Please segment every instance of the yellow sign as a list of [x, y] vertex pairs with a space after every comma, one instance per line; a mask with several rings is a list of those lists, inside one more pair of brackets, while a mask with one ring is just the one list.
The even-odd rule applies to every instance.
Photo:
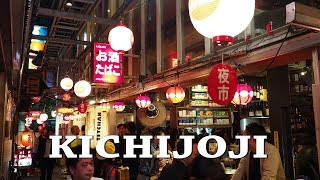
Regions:
[[60, 113], [65, 114], [69, 113], [73, 113], [73, 111], [74, 113], [73, 108], [58, 108], [57, 112]]

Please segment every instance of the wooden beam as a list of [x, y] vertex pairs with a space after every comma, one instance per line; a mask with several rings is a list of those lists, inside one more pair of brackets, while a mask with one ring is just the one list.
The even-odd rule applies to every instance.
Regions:
[[54, 28], [65, 29], [75, 31], [73, 30], [78, 30], [78, 28], [77, 27], [73, 27], [60, 25], [54, 25]]
[[49, 37], [34, 35], [32, 35], [32, 39], [47, 40], [45, 41], [61, 43], [62, 41], [65, 44], [72, 44], [85, 45], [89, 45], [90, 43], [90, 41], [73, 40], [69, 39], [57, 38], [53, 37]]
[[91, 4], [95, 2], [95, 0], [74, 0], [72, 1], [79, 2], [89, 4]]
[[[129, 84], [124, 87], [117, 90], [112, 93], [108, 94], [108, 101], [114, 101], [122, 99], [139, 94], [161, 88], [167, 87], [171, 84], [177, 83], [176, 68], [174, 68], [154, 75], [145, 79], [144, 84], [144, 89], [138, 88], [133, 83]], [[202, 57], [201, 59], [195, 60], [190, 63], [183, 66], [179, 67], [179, 82], [182, 84], [190, 81], [191, 79], [195, 81], [200, 80], [207, 78], [210, 72], [212, 67], [221, 60], [221, 55], [214, 56], [210, 54]], [[258, 48], [239, 56], [235, 55], [237, 58], [230, 56], [225, 58], [225, 62], [234, 65], [234, 63], [227, 59], [234, 59], [235, 62], [244, 66], [249, 65], [254, 63], [263, 62], [269, 60], [274, 57], [281, 43], [282, 42], [278, 42], [265, 48]], [[312, 47], [320, 43], [320, 33], [309, 33], [293, 39], [287, 40], [283, 45], [278, 56], [284, 55], [305, 49]], [[251, 43], [256, 43], [262, 40], [257, 40]], [[239, 48], [236, 45], [234, 48], [235, 49]]]
[[64, 18], [65, 19], [69, 19], [73, 20], [91, 22], [101, 24], [109, 25], [113, 23], [112, 21], [113, 21], [112, 19], [108, 19], [104, 18], [91, 16], [87, 15], [84, 15], [76, 13], [60, 11], [46, 8], [40, 8], [37, 10], [37, 14], [48, 16]]
[[320, 9], [315, 8], [310, 6], [305, 5], [294, 2], [292, 2], [286, 6], [286, 23], [291, 23], [291, 24], [315, 30], [320, 31]]
[[163, 22], [163, 1], [161, 0], [156, 0], [156, 57], [157, 55], [156, 61], [157, 69], [157, 73], [160, 73], [162, 70], [163, 52], [163, 32], [162, 28]]

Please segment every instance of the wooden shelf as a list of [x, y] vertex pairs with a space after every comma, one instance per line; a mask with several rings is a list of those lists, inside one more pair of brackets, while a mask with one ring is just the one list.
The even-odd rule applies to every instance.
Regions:
[[309, 92], [293, 92], [289, 94], [292, 96], [312, 96], [312, 92], [308, 91]]
[[178, 128], [229, 128], [232, 126], [230, 125], [179, 125]]
[[[193, 117], [178, 117], [178, 119], [183, 118], [198, 118], [196, 119], [201, 118], [217, 118], [219, 117], [207, 116], [197, 116]], [[223, 117], [227, 119], [230, 117]]]

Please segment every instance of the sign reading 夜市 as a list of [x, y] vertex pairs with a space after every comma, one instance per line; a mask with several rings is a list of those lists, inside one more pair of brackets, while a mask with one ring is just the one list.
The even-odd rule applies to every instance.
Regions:
[[120, 54], [116, 51], [111, 48], [109, 44], [105, 43], [99, 43], [95, 42], [94, 44], [93, 69], [93, 82], [96, 83], [103, 83], [120, 84], [123, 82], [122, 71], [122, 55]]

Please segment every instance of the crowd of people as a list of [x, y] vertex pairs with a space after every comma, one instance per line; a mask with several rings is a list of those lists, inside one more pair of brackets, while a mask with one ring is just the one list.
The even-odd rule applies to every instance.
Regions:
[[[220, 159], [212, 159], [201, 156], [198, 151], [198, 143], [201, 138], [210, 134], [202, 133], [199, 135], [185, 131], [183, 135], [196, 135], [192, 142], [192, 151], [191, 155], [183, 159], [163, 158], [155, 158], [159, 151], [159, 141], [156, 136], [170, 135], [174, 140], [169, 141], [168, 146], [168, 154], [172, 154], [175, 149], [180, 154], [184, 154], [184, 142], [179, 140], [177, 131], [167, 129], [157, 128], [151, 129], [145, 128], [138, 134], [135, 122], [131, 122], [124, 124], [119, 124], [117, 127], [119, 139], [119, 143], [114, 143], [108, 140], [105, 145], [106, 152], [110, 154], [115, 153], [119, 153], [119, 158], [109, 159], [102, 157], [92, 149], [93, 158], [67, 158], [67, 166], [72, 180], [85, 180], [100, 179], [111, 180], [116, 179], [119, 174], [118, 170], [126, 166], [129, 171], [127, 179], [134, 180], [151, 180], [155, 179], [164, 180], [183, 180], [187, 179], [196, 180], [226, 180], [225, 168]], [[274, 146], [266, 142], [265, 145], [265, 152], [268, 158], [253, 158], [256, 149], [256, 143], [252, 136], [257, 135], [263, 135], [266, 133], [264, 127], [258, 124], [254, 123], [248, 125], [243, 133], [250, 136], [249, 143], [249, 151], [246, 156], [241, 159], [237, 169], [231, 179], [234, 180], [240, 180], [245, 179], [250, 180], [263, 179], [280, 180], [285, 179], [285, 176], [279, 152]], [[126, 145], [123, 135], [132, 135], [137, 136], [135, 144], [141, 144], [140, 135], [152, 135], [153, 139], [151, 140], [150, 149], [153, 158], [122, 158], [125, 153]], [[48, 136], [53, 133], [45, 128], [42, 132], [39, 138], [39, 144], [37, 156], [40, 161], [41, 171], [41, 179], [51, 179], [55, 160], [48, 158], [50, 142]], [[75, 154], [81, 154], [81, 146], [77, 146], [81, 143], [76, 141], [69, 144]], [[74, 126], [71, 129], [72, 134], [79, 135], [79, 127]], [[141, 154], [141, 149], [135, 148], [135, 154]]]
[[[180, 159], [167, 158], [167, 159], [156, 158], [159, 148], [159, 141], [156, 136], [168, 135], [172, 136], [172, 132], [165, 130], [167, 129], [157, 128], [152, 129], [146, 128], [141, 133], [137, 133], [135, 122], [130, 122], [126, 124], [120, 124], [117, 126], [119, 139], [119, 143], [114, 143], [108, 140], [105, 146], [106, 152], [110, 154], [115, 153], [119, 153], [120, 157], [113, 159], [106, 159], [93, 152], [96, 155], [92, 158], [83, 158], [85, 159], [71, 158], [67, 158], [67, 165], [70, 173], [73, 180], [89, 179], [100, 179], [111, 180], [116, 179], [119, 174], [117, 170], [128, 166], [129, 172], [127, 179], [134, 180], [151, 180], [155, 179], [164, 180], [183, 180], [187, 179], [196, 180], [227, 180], [224, 166], [220, 159], [212, 159], [201, 156], [198, 151], [198, 143], [201, 137], [196, 134], [190, 134], [195, 136], [192, 142], [192, 152], [190, 156]], [[263, 179], [271, 179], [278, 180], [285, 179], [284, 172], [279, 152], [274, 146], [266, 142], [265, 147], [265, 152], [268, 157], [259, 159], [252, 157], [255, 150], [255, 142], [254, 135], [262, 135], [266, 133], [262, 125], [255, 124], [249, 124], [244, 132], [245, 135], [250, 135], [249, 146], [249, 151], [247, 155], [241, 159], [237, 170], [231, 179], [235, 180], [246, 179], [250, 180]], [[150, 150], [154, 158], [122, 158], [125, 152], [126, 144], [123, 135], [133, 135], [137, 136], [136, 144], [140, 144], [139, 135], [152, 135], [153, 137], [150, 146]], [[184, 154], [184, 142], [177, 139], [175, 143], [168, 143], [168, 153], [171, 154], [174, 149], [180, 154]], [[81, 148], [77, 146], [73, 148], [75, 154], [81, 154]], [[137, 148], [135, 154], [141, 154], [141, 149]]]

